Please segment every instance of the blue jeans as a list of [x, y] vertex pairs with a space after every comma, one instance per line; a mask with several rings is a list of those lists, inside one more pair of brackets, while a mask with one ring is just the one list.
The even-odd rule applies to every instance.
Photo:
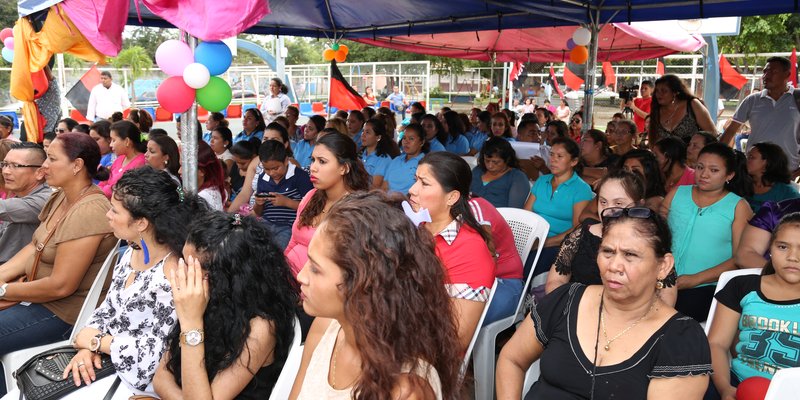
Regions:
[[273, 241], [282, 251], [286, 249], [291, 238], [292, 232], [292, 226], [280, 226], [273, 224], [268, 221], [264, 221], [266, 226], [272, 235]]
[[[0, 356], [19, 350], [64, 340], [69, 339], [73, 327], [60, 319], [45, 307], [39, 304], [32, 304], [27, 306], [17, 305], [0, 312]], [[0, 395], [6, 394], [6, 389], [4, 379], [0, 379]]]
[[507, 279], [497, 278], [498, 282], [497, 289], [486, 315], [482, 326], [485, 326], [498, 320], [512, 315], [516, 310], [522, 291], [524, 283], [522, 279]]

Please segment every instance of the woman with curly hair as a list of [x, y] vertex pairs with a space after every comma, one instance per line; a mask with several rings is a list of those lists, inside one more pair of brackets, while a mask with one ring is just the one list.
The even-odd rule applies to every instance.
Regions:
[[289, 399], [395, 399], [399, 398], [458, 399], [460, 354], [454, 310], [448, 301], [448, 295], [442, 283], [445, 279], [444, 272], [434, 252], [433, 240], [425, 230], [418, 230], [400, 210], [387, 204], [387, 198], [376, 192], [352, 195], [336, 204], [316, 231], [309, 247], [309, 260], [297, 276], [301, 286], [304, 310], [316, 318], [306, 340], [302, 363]]
[[163, 358], [154, 380], [156, 391], [162, 399], [205, 399], [267, 399], [286, 359], [293, 337], [294, 310], [297, 299], [297, 286], [285, 261], [265, 227], [255, 219], [221, 213], [210, 213], [191, 223], [179, 267], [169, 275], [178, 321], [168, 336], [168, 351]]
[[321, 221], [335, 203], [349, 194], [358, 191], [368, 190], [370, 185], [369, 176], [358, 156], [355, 144], [352, 139], [343, 134], [331, 133], [320, 138], [313, 150], [310, 168], [310, 177], [314, 189], [308, 192], [301, 202], [297, 210], [297, 218], [292, 227], [292, 236], [284, 253], [295, 275], [299, 272], [308, 259], [307, 252], [309, 243], [314, 232]]

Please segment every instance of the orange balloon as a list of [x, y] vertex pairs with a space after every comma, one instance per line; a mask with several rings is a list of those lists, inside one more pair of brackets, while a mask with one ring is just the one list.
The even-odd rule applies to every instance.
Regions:
[[340, 44], [339, 49], [339, 51], [341, 51], [346, 55], [350, 54], [349, 53], [349, 49], [348, 46], [344, 45], [345, 44]]
[[336, 61], [341, 63], [342, 61], [343, 63], [346, 59], [347, 53], [343, 52], [340, 48], [340, 50], [336, 51], [335, 56]]
[[575, 46], [570, 53], [570, 60], [574, 63], [578, 64], [582, 64], [587, 61], [589, 56], [588, 49], [584, 46]]
[[334, 59], [336, 53], [334, 50], [330, 49], [326, 49], [323, 53], [323, 57], [325, 61], [330, 61]]

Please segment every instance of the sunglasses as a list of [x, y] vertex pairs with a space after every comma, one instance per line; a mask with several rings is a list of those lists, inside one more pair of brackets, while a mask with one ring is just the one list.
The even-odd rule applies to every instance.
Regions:
[[626, 216], [639, 219], [648, 219], [654, 216], [655, 212], [649, 208], [637, 206], [628, 208], [616, 207], [608, 208], [603, 210], [601, 217], [604, 224], [609, 219], [620, 218], [618, 217]]

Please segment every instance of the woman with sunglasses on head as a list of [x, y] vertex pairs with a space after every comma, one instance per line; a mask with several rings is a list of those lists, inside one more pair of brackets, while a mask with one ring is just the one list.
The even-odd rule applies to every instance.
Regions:
[[747, 173], [744, 156], [723, 144], [717, 143], [704, 147], [699, 156], [696, 168], [696, 185], [679, 186], [672, 190], [661, 204], [661, 214], [668, 219], [672, 233], [678, 293], [676, 309], [700, 322], [705, 321], [714, 295], [717, 280], [722, 272], [736, 269], [733, 257], [738, 248], [743, 231], [753, 213], [744, 198], [753, 193], [752, 181]]
[[647, 208], [609, 208], [604, 210], [602, 238], [597, 259], [602, 284], [589, 286], [578, 283], [564, 284], [536, 303], [500, 354], [497, 365], [497, 399], [502, 400], [521, 399], [525, 372], [534, 361], [540, 360], [541, 375], [527, 394], [525, 399], [608, 399], [613, 398], [658, 400], [675, 399], [701, 399], [706, 390], [712, 370], [709, 346], [705, 334], [697, 322], [683, 315], [661, 299], [659, 294], [674, 264], [669, 226], [661, 216]]

